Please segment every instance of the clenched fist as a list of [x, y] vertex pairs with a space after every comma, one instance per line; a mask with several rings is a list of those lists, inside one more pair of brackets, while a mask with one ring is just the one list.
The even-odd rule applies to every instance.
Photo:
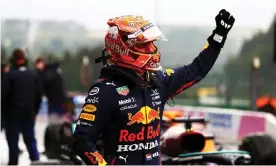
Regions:
[[235, 19], [229, 12], [224, 9], [223, 8], [215, 18], [216, 23], [216, 27], [212, 34], [208, 39], [208, 41], [209, 43], [222, 48], [224, 44], [227, 37], [228, 32], [230, 31], [234, 24], [235, 20]]
[[233, 26], [235, 21], [235, 19], [229, 12], [224, 9], [223, 8], [215, 18], [217, 28], [215, 29], [217, 29], [219, 34], [219, 32], [223, 33], [220, 35], [227, 35], [227, 34]]

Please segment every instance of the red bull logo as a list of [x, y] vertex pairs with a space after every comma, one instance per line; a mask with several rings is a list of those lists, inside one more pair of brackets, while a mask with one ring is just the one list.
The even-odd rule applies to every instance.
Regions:
[[128, 115], [128, 119], [130, 120], [127, 124], [127, 125], [131, 125], [135, 123], [137, 123], [148, 124], [156, 119], [160, 119], [160, 111], [159, 107], [157, 111], [153, 109], [148, 106], [145, 106], [141, 108], [137, 113], [133, 115], [130, 112]]

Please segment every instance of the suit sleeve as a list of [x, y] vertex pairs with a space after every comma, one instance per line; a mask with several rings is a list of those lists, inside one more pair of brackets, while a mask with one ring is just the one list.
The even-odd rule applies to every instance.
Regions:
[[202, 80], [212, 68], [219, 54], [221, 49], [217, 47], [212, 46], [207, 43], [204, 48], [199, 54], [193, 61], [191, 64], [176, 68], [172, 69], [165, 69], [161, 75], [167, 94], [166, 96], [166, 100], [171, 98], [188, 88], [192, 86]]
[[99, 140], [102, 134], [104, 128], [107, 124], [111, 116], [111, 112], [114, 104], [112, 102], [114, 98], [109, 95], [113, 90], [111, 86], [108, 86], [104, 84], [99, 85], [95, 85], [91, 88], [89, 93], [84, 104], [80, 115], [78, 119], [77, 125], [74, 134], [74, 143], [73, 148], [76, 154], [81, 157], [84, 162], [88, 165], [105, 165], [107, 164], [104, 158], [100, 155], [96, 146], [97, 141]]

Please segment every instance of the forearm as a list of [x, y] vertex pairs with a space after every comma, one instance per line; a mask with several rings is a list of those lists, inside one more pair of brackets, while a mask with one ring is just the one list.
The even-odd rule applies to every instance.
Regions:
[[[103, 160], [102, 162], [105, 162], [103, 158], [98, 152], [98, 150], [96, 147], [96, 139], [95, 142], [90, 139], [85, 139], [85, 137], [82, 137], [79, 133], [77, 137], [75, 134], [74, 139], [75, 140], [73, 146], [74, 152], [86, 163], [84, 164], [91, 165], [98, 165], [98, 162], [101, 162], [99, 161], [96, 160]], [[99, 158], [101, 159], [98, 159]]]
[[199, 77], [204, 78], [212, 68], [214, 65], [220, 53], [221, 49], [218, 47], [212, 45], [206, 44], [208, 45], [206, 49], [205, 47], [204, 49], [195, 59], [192, 64], [193, 68], [195, 68], [197, 74], [194, 76], [201, 76]]

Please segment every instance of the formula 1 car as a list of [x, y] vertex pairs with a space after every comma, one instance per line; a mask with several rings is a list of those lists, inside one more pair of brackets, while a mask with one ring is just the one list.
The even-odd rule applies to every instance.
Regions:
[[161, 138], [162, 164], [179, 165], [204, 165], [209, 163], [223, 165], [258, 165], [265, 164], [263, 165], [276, 164], [275, 156], [276, 152], [276, 141], [268, 135], [262, 134], [256, 134], [245, 137], [240, 144], [239, 149], [234, 151], [224, 150], [222, 145], [215, 141], [215, 138], [213, 134], [207, 130], [208, 121], [203, 118], [189, 117], [183, 118], [183, 110], [168, 110], [164, 112], [163, 119], [163, 133]]
[[[175, 118], [171, 119], [170, 123], [184, 123], [186, 127], [177, 126], [179, 125], [172, 126], [165, 130], [161, 138], [161, 149], [163, 158], [162, 159], [162, 163], [165, 165], [207, 165], [211, 164], [224, 165], [246, 165], [251, 162], [251, 157], [248, 152], [244, 151], [218, 151], [221, 149], [217, 149], [216, 144], [214, 138], [211, 134], [208, 135], [201, 130], [192, 128], [192, 123], [198, 124], [197, 128], [201, 124], [204, 126], [207, 122], [202, 118], [192, 118], [188, 117], [186, 118]], [[168, 123], [168, 121], [162, 123]]]

